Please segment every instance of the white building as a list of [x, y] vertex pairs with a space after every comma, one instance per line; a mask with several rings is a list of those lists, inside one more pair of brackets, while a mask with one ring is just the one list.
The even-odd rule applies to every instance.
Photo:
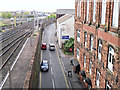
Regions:
[[63, 43], [67, 40], [69, 40], [69, 38], [74, 38], [74, 15], [67, 14], [57, 19], [57, 36], [59, 47], [62, 48], [62, 43]]

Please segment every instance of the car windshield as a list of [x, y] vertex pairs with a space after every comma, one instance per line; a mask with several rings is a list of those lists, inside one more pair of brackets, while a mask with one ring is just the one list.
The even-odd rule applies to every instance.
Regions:
[[52, 47], [56, 47], [53, 45], [49, 46]]
[[42, 66], [48, 66], [48, 64], [47, 63], [43, 63]]

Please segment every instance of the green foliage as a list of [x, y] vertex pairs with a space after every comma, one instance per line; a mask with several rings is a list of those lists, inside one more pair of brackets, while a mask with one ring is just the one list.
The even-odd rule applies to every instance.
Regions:
[[7, 18], [11, 18], [12, 17], [11, 13], [7, 13]]
[[74, 40], [75, 39], [71, 38], [63, 44], [64, 46], [64, 50], [68, 52], [70, 52], [70, 47], [73, 51], [74, 49]]
[[7, 13], [5, 12], [2, 13], [2, 18], [7, 18]]

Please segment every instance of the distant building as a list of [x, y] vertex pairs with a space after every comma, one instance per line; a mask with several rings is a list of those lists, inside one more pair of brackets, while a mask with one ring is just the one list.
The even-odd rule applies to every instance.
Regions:
[[75, 9], [57, 9], [56, 14], [56, 19], [57, 19], [66, 14], [76, 15], [75, 14]]
[[116, 88], [120, 89], [120, 8], [120, 4], [119, 0], [110, 0], [110, 2], [107, 2], [107, 0], [101, 0], [101, 2], [97, 2], [97, 0], [88, 0], [85, 2], [82, 1], [84, 0], [76, 0], [75, 5], [75, 29], [74, 34], [75, 32], [74, 43], [74, 57], [76, 58], [80, 65], [80, 69], [79, 74], [81, 80], [82, 80], [86, 87], [99, 88], [105, 88], [105, 90], [112, 90], [112, 88]]
[[58, 19], [57, 20], [57, 36], [59, 47], [62, 48], [62, 43], [63, 43], [67, 40], [69, 40], [69, 38], [74, 38], [74, 15], [71, 15], [67, 14], [63, 16]]

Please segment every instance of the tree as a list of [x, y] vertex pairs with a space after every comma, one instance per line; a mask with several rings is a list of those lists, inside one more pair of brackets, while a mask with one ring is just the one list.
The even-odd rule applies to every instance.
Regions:
[[6, 12], [3, 12], [2, 14], [2, 18], [7, 18], [7, 16]]
[[7, 13], [7, 18], [11, 18], [12, 17], [11, 13]]

